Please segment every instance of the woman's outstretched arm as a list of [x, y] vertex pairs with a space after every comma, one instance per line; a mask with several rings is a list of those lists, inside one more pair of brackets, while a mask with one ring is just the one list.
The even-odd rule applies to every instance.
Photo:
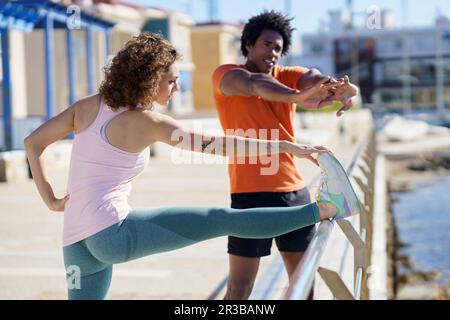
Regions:
[[153, 142], [159, 141], [181, 149], [224, 156], [248, 157], [282, 153], [290, 153], [298, 157], [307, 159], [318, 165], [317, 161], [311, 154], [330, 152], [328, 148], [321, 146], [314, 146], [306, 144], [297, 144], [289, 141], [267, 140], [252, 139], [234, 135], [212, 135], [195, 132], [189, 128], [183, 127], [180, 123], [168, 116], [160, 114], [153, 114], [149, 131]]

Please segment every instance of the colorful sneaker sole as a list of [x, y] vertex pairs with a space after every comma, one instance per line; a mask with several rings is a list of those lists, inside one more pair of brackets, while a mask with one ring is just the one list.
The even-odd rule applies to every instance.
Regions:
[[330, 153], [324, 153], [318, 155], [318, 161], [321, 167], [329, 177], [331, 176], [335, 178], [339, 183], [339, 191], [343, 193], [344, 197], [346, 200], [344, 203], [345, 214], [337, 216], [335, 219], [338, 220], [342, 218], [345, 218], [351, 215], [356, 215], [361, 213], [361, 205], [359, 201], [348, 177], [345, 170], [337, 159]]

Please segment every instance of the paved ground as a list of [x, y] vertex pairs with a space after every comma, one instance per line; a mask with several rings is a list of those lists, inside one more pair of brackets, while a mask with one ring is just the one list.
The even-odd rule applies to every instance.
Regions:
[[[0, 287], [0, 299], [66, 299], [61, 239], [63, 214], [49, 212], [39, 198], [33, 182], [29, 181], [0, 183]], [[205, 299], [223, 279], [227, 272], [226, 238], [222, 237], [175, 251], [158, 254], [116, 266], [110, 294], [110, 299]], [[133, 189], [130, 201], [133, 207], [155, 207], [173, 205], [210, 205], [229, 206], [227, 167], [222, 164], [201, 165], [187, 164], [175, 165], [171, 159], [172, 151], [158, 145], [156, 157], [152, 158], [149, 167], [133, 184]], [[308, 129], [303, 131], [302, 137], [310, 142], [331, 146], [339, 158], [344, 162], [349, 160], [354, 149], [367, 127], [349, 114], [344, 126], [348, 135], [340, 137], [336, 124], [337, 120], [330, 116], [309, 118]], [[55, 186], [58, 196], [64, 193], [67, 177], [67, 168], [53, 164], [48, 169], [49, 177]], [[308, 162], [300, 160], [300, 166], [306, 180], [310, 180], [319, 173], [318, 169]], [[270, 263], [275, 255], [262, 260], [261, 276]]]

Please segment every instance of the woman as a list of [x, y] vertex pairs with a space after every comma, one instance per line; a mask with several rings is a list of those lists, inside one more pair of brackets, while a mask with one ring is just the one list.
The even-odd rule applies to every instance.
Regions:
[[[128, 200], [132, 180], [143, 171], [148, 162], [149, 154], [148, 147], [158, 141], [183, 149], [226, 156], [240, 155], [251, 156], [287, 152], [317, 163], [312, 154], [329, 152], [328, 148], [294, 144], [290, 142], [255, 140], [232, 136], [209, 136], [190, 132], [168, 116], [152, 111], [152, 103], [166, 105], [175, 91], [179, 91], [177, 61], [181, 58], [173, 46], [157, 34], [143, 33], [127, 42], [105, 71], [105, 77], [98, 94], [82, 99], [42, 125], [27, 137], [24, 142], [32, 174], [40, 195], [50, 210], [64, 212], [63, 249], [66, 271], [78, 267], [82, 278], [79, 286], [69, 286], [68, 299], [106, 299], [111, 279], [113, 265], [155, 253], [176, 249], [201, 241], [225, 235], [260, 238], [278, 235], [335, 216], [340, 209], [330, 203], [314, 203], [302, 207], [282, 208], [262, 208], [243, 210], [207, 207], [131, 210]], [[74, 135], [67, 194], [63, 199], [56, 198], [42, 165], [42, 153], [48, 145], [66, 136], [73, 131]], [[306, 99], [312, 96], [326, 95], [330, 86], [319, 84], [301, 93]], [[199, 146], [189, 143], [198, 139], [203, 143]], [[172, 139], [174, 135], [193, 139]], [[258, 148], [249, 147], [258, 141]]]

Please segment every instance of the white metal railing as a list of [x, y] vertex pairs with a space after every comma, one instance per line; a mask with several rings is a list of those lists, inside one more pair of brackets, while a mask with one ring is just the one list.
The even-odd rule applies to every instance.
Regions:
[[[349, 176], [354, 180], [359, 187], [364, 198], [362, 202], [363, 209], [361, 213], [360, 222], [360, 229], [359, 234], [355, 229], [351, 223], [347, 220], [341, 220], [336, 222], [344, 233], [354, 250], [354, 289], [352, 294], [338, 273], [328, 269], [319, 267], [320, 259], [323, 253], [335, 222], [326, 221], [322, 221], [319, 225], [318, 229], [296, 270], [293, 278], [283, 298], [289, 300], [307, 299], [313, 283], [316, 272], [318, 272], [336, 299], [368, 299], [369, 296], [367, 282], [368, 278], [367, 271], [370, 261], [372, 230], [373, 197], [375, 170], [376, 148], [375, 129], [373, 128], [368, 135], [355, 154], [346, 171]], [[354, 170], [357, 164], [366, 181], [355, 175]]]
[[[354, 180], [364, 196], [363, 209], [360, 219], [360, 230], [359, 234], [348, 220], [342, 220], [337, 222], [349, 241], [348, 246], [352, 245], [354, 249], [354, 275], [355, 281], [354, 294], [348, 289], [339, 275], [343, 273], [341, 269], [339, 273], [318, 266], [326, 245], [336, 223], [328, 220], [321, 222], [294, 274], [290, 285], [284, 294], [283, 299], [290, 300], [299, 300], [308, 298], [317, 271], [337, 299], [368, 299], [367, 278], [367, 269], [370, 263], [372, 228], [373, 194], [376, 149], [375, 128], [373, 128], [359, 146], [351, 161], [346, 167], [346, 171], [350, 178]], [[207, 298], [209, 300], [216, 299], [227, 283], [228, 278], [226, 276]], [[267, 298], [272, 288], [279, 277], [279, 270], [275, 270], [272, 281], [262, 299]], [[365, 178], [366, 182], [354, 174], [355, 168], [359, 168]], [[277, 269], [276, 266], [270, 270]]]

